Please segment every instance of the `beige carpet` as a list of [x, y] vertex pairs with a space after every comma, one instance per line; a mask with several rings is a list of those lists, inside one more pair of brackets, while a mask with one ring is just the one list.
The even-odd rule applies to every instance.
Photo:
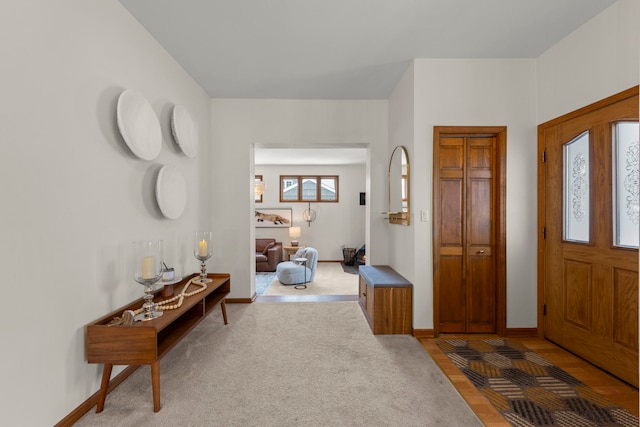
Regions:
[[148, 366], [142, 367], [107, 396], [104, 411], [98, 414], [91, 410], [75, 426], [164, 427], [186, 426], [207, 427], [216, 426], [235, 427], [398, 426], [474, 427], [482, 425], [448, 380], [415, 338], [409, 335], [373, 335], [357, 302], [284, 303], [280, 302], [260, 302], [249, 304], [227, 304], [229, 324], [223, 325], [219, 306], [161, 361], [161, 411], [153, 413], [150, 374]]
[[297, 289], [293, 286], [289, 285], [283, 285], [275, 278], [265, 295], [271, 296], [274, 295], [358, 295], [358, 275], [350, 274], [344, 272], [339, 262], [319, 262], [313, 282], [309, 282], [306, 289]]

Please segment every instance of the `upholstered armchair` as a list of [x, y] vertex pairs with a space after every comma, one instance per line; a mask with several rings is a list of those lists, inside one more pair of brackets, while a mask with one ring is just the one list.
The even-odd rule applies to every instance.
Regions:
[[282, 243], [270, 238], [256, 238], [256, 272], [271, 272], [276, 271], [277, 264], [282, 261]]
[[281, 263], [277, 266], [276, 275], [281, 284], [286, 285], [294, 285], [305, 284], [308, 282], [312, 282], [315, 276], [318, 260], [318, 253], [315, 248], [307, 247], [298, 250], [293, 259], [306, 258], [306, 262], [304, 264], [294, 261], [286, 261]]

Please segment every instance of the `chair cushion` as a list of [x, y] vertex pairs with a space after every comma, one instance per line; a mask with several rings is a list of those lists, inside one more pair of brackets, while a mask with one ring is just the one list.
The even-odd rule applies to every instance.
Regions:
[[262, 252], [262, 254], [266, 255], [269, 249], [275, 246], [275, 242], [272, 242], [267, 244]]
[[[285, 261], [277, 265], [276, 273], [278, 280], [283, 284], [288, 285], [305, 283], [310, 281], [312, 274], [310, 269], [292, 261]], [[306, 278], [305, 275], [305, 270], [306, 272]]]
[[256, 256], [256, 262], [268, 262], [268, 260], [267, 256], [263, 254], [257, 253]]

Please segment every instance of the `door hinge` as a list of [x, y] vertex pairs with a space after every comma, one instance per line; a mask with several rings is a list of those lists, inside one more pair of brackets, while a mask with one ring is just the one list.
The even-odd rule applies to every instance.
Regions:
[[544, 163], [546, 162], [546, 151], [543, 151], [541, 154], [541, 162]]
[[547, 308], [546, 304], [543, 304], [543, 316], [546, 316], [547, 312]]

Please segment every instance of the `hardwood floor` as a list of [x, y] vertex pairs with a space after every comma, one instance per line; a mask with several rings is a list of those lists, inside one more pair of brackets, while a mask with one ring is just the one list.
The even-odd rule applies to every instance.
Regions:
[[[536, 338], [508, 338], [519, 342], [584, 383], [613, 402], [628, 410], [632, 414], [639, 416], [639, 394], [637, 389], [621, 381], [548, 341]], [[447, 355], [438, 348], [433, 338], [424, 338], [418, 340], [446, 375], [485, 426], [511, 426], [450, 360]], [[446, 338], [474, 339], [495, 338], [495, 335], [465, 335], [441, 334], [439, 339]]]

